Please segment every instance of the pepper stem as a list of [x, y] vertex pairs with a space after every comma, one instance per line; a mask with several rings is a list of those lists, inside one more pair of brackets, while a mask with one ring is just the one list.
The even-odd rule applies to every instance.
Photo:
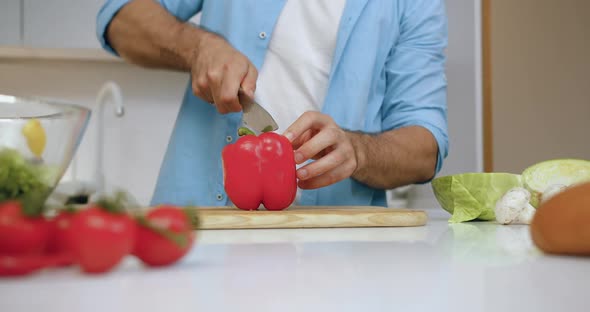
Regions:
[[240, 127], [238, 130], [238, 135], [240, 136], [251, 135], [255, 135], [255, 133], [251, 130], [248, 128], [244, 127]]
[[270, 125], [266, 126], [262, 131], [264, 133], [269, 132], [273, 130], [273, 127]]

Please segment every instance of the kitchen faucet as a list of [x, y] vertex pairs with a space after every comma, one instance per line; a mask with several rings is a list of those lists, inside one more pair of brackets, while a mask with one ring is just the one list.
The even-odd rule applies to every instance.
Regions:
[[97, 156], [95, 165], [94, 182], [96, 186], [96, 193], [102, 193], [105, 187], [104, 168], [104, 107], [109, 95], [115, 107], [115, 116], [120, 117], [124, 116], [124, 108], [122, 98], [122, 93], [120, 87], [115, 82], [107, 81], [100, 90], [97, 97], [96, 104], [98, 108], [97, 112], [98, 126], [96, 140], [97, 152]]
[[60, 204], [87, 204], [92, 196], [102, 194], [105, 190], [104, 163], [104, 108], [107, 103], [112, 103], [115, 107], [114, 113], [116, 117], [122, 118], [125, 113], [121, 89], [118, 84], [112, 81], [108, 81], [102, 85], [97, 94], [95, 105], [97, 120], [96, 139], [95, 143], [96, 149], [96, 154], [93, 177], [90, 182], [77, 180], [77, 173], [78, 157], [76, 154], [71, 163], [71, 174], [72, 180], [69, 182], [59, 183], [51, 197]]

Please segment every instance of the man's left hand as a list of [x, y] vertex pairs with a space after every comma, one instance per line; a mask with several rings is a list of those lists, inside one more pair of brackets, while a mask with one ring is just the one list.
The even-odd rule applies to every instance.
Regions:
[[283, 133], [292, 143], [295, 150], [295, 162], [300, 165], [310, 159], [317, 160], [300, 168], [297, 173], [299, 187], [303, 189], [315, 189], [330, 185], [350, 177], [355, 172], [359, 163], [351, 135], [339, 127], [329, 115], [311, 111], [303, 114]]

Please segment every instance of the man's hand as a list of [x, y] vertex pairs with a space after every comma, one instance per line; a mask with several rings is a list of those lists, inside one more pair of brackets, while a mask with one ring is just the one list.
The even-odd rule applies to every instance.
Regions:
[[235, 49], [222, 38], [214, 34], [209, 33], [201, 36], [198, 44], [193, 53], [193, 57], [190, 62], [192, 81], [192, 89], [195, 95], [210, 103], [214, 103], [218, 111], [223, 114], [231, 112], [237, 112], [241, 111], [241, 106], [238, 100], [238, 91], [240, 86], [248, 96], [253, 97], [256, 85], [258, 73], [254, 65], [245, 56]]
[[316, 112], [306, 112], [299, 118], [285, 131], [284, 135], [292, 142], [295, 152], [295, 160], [297, 164], [303, 163], [310, 159], [317, 160], [302, 167], [296, 172], [299, 179], [299, 187], [303, 189], [315, 189], [333, 184], [351, 176], [357, 168], [359, 160], [357, 156], [349, 135], [336, 124], [330, 116]]
[[310, 159], [315, 159], [315, 161], [300, 168], [297, 173], [299, 180], [299, 187], [306, 189], [314, 189], [330, 185], [350, 177], [369, 186], [380, 189], [392, 189], [404, 185], [426, 181], [434, 176], [437, 159], [438, 146], [434, 137], [427, 129], [419, 126], [412, 126], [391, 130], [378, 134], [369, 134], [345, 131], [336, 124], [330, 116], [316, 112], [306, 112], [287, 129], [284, 134], [292, 143], [295, 149], [295, 163], [300, 164]]
[[128, 61], [145, 67], [174, 69], [184, 71], [190, 71], [192, 80], [192, 88], [195, 95], [210, 103], [214, 103], [220, 113], [238, 112], [242, 109], [238, 99], [238, 91], [241, 86], [247, 96], [253, 97], [258, 73], [254, 65], [242, 54], [221, 37], [197, 27], [179, 21], [162, 7], [157, 1], [149, 0], [135, 0], [125, 5], [113, 19], [107, 31], [107, 39], [119, 55]]

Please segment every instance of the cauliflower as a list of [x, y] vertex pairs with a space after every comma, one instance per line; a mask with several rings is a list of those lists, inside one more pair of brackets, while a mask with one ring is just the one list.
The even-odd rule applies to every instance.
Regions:
[[496, 220], [502, 224], [530, 224], [536, 211], [534, 207], [530, 204], [531, 194], [527, 189], [520, 187], [516, 187], [511, 189], [501, 198], [496, 202], [495, 211]]

